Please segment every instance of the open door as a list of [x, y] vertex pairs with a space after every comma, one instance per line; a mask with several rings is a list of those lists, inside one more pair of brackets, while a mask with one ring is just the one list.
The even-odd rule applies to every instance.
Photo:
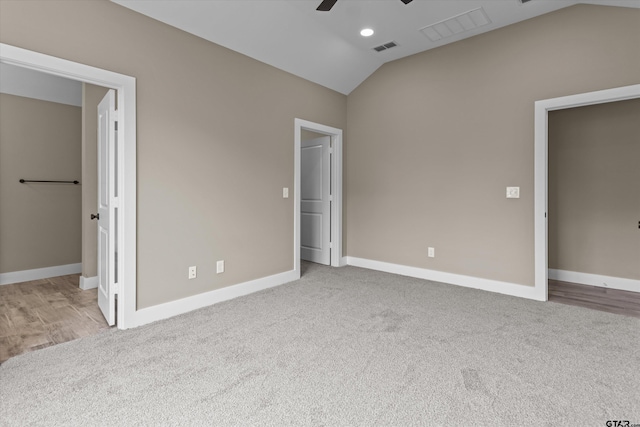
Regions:
[[98, 304], [109, 325], [114, 326], [116, 317], [117, 269], [116, 223], [117, 217], [115, 211], [117, 204], [115, 179], [116, 173], [116, 142], [117, 134], [116, 95], [114, 90], [109, 90], [98, 106], [98, 214], [90, 217], [98, 220]]
[[331, 249], [331, 229], [330, 158], [330, 137], [327, 136], [301, 142], [301, 177], [300, 222], [301, 226], [300, 253], [301, 259], [326, 265], [330, 265]]

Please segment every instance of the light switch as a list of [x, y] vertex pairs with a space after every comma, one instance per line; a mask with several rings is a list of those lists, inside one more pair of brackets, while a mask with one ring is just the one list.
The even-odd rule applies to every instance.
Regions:
[[288, 198], [289, 196], [289, 189], [286, 187], [284, 187], [283, 190], [283, 198]]
[[519, 187], [507, 187], [506, 190], [506, 197], [509, 198], [519, 198]]

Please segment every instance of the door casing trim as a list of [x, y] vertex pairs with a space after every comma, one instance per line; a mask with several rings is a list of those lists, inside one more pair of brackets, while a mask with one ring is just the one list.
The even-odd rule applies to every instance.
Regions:
[[118, 223], [117, 238], [119, 243], [118, 254], [119, 263], [118, 270], [117, 326], [121, 330], [136, 326], [136, 303], [137, 273], [136, 256], [137, 252], [136, 209], [136, 158], [137, 154], [136, 125], [136, 79], [133, 77], [5, 44], [0, 42], [0, 62], [74, 80], [117, 90], [118, 116], [118, 170], [117, 174], [118, 206]]
[[535, 105], [534, 122], [535, 129], [534, 138], [534, 275], [535, 299], [542, 301], [548, 301], [548, 223], [547, 219], [548, 193], [548, 112], [551, 111], [640, 98], [640, 84], [627, 86], [561, 97], [536, 101]]
[[342, 216], [343, 194], [343, 175], [342, 171], [343, 159], [343, 130], [297, 118], [294, 121], [294, 243], [294, 269], [298, 278], [300, 277], [300, 208], [301, 194], [300, 190], [301, 176], [301, 138], [302, 130], [307, 130], [317, 133], [330, 136], [332, 152], [331, 159], [331, 193], [332, 197], [331, 210], [331, 257], [330, 266], [337, 267], [345, 265], [342, 255]]

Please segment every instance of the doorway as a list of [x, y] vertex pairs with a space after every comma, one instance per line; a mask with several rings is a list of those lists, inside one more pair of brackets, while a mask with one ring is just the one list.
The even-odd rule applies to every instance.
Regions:
[[83, 139], [83, 87], [79, 82], [1, 63], [0, 68], [1, 116], [0, 131], [2, 142], [0, 151], [0, 285], [23, 282], [81, 272], [82, 246], [81, 207], [85, 189], [82, 163]]
[[640, 231], [637, 224], [640, 217], [640, 198], [635, 196], [640, 175], [640, 98], [553, 111], [549, 113], [548, 199], [549, 249], [549, 300], [627, 315], [640, 316]]
[[618, 101], [640, 98], [640, 85], [632, 85], [623, 87], [538, 101], [535, 104], [534, 181], [535, 188], [534, 205], [534, 222], [535, 294], [537, 300], [547, 301], [549, 292], [548, 285], [548, 173], [548, 115], [549, 111], [559, 110]]
[[6, 44], [0, 44], [0, 62], [82, 82], [117, 90], [117, 102], [119, 106], [119, 137], [117, 141], [117, 160], [116, 189], [118, 197], [117, 221], [120, 227], [112, 231], [119, 244], [118, 256], [117, 299], [117, 324], [120, 329], [136, 326], [136, 150], [136, 122], [135, 118], [136, 104], [136, 78], [30, 51]]
[[329, 138], [330, 147], [328, 152], [330, 168], [329, 181], [331, 201], [329, 209], [329, 230], [325, 230], [329, 239], [330, 248], [329, 265], [335, 267], [346, 265], [342, 257], [342, 161], [343, 155], [342, 130], [324, 125], [300, 119], [295, 119], [294, 127], [294, 142], [295, 146], [294, 153], [294, 246], [294, 268], [299, 278], [300, 273], [301, 249], [301, 217], [302, 195], [301, 188], [302, 180], [301, 176], [302, 164], [302, 149], [303, 135], [308, 132], [321, 137], [325, 136]]
[[14, 356], [109, 330], [109, 325], [100, 310], [97, 283], [97, 227], [88, 214], [96, 211], [98, 183], [97, 160], [97, 104], [108, 89], [0, 62], [0, 198], [0, 236], [0, 330], [3, 336], [0, 348], [0, 363]]
[[331, 238], [330, 234], [331, 226], [330, 210], [332, 202], [332, 198], [330, 182], [332, 149], [330, 136], [325, 136], [304, 130], [301, 145], [301, 231], [301, 260], [313, 262], [324, 265], [330, 265], [331, 243]]

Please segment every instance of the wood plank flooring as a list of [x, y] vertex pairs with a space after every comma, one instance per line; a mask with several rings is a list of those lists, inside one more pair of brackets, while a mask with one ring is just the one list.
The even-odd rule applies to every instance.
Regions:
[[553, 280], [548, 280], [548, 289], [549, 301], [579, 306], [602, 311], [640, 318], [640, 293], [571, 283]]
[[109, 328], [97, 304], [97, 289], [83, 290], [79, 288], [79, 275], [68, 275], [52, 278], [0, 286], [0, 364], [16, 355], [98, 333]]

